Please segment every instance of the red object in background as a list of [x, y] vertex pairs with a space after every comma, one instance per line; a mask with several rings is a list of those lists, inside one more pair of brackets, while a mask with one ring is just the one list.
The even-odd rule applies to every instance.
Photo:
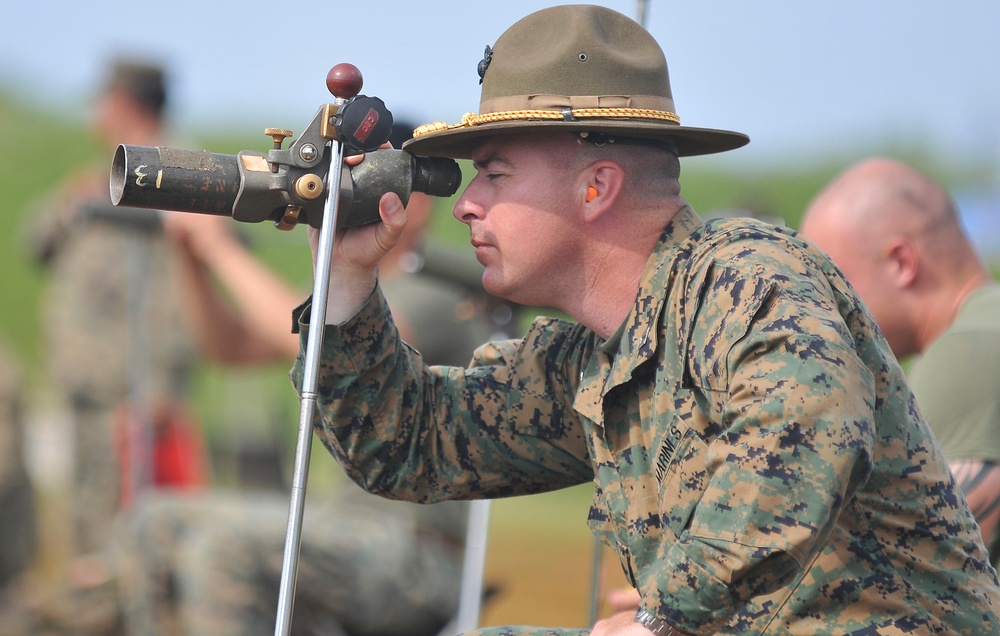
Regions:
[[[209, 474], [203, 438], [198, 424], [177, 406], [159, 407], [154, 411], [149, 431], [142, 435], [136, 434], [136, 429], [142, 423], [135, 421], [127, 407], [119, 409], [117, 420], [118, 457], [121, 467], [121, 501], [123, 507], [128, 507], [133, 500], [134, 478], [131, 469], [132, 458], [149, 455], [152, 469], [147, 474], [150, 488], [183, 489], [197, 488], [207, 484]], [[143, 443], [149, 448], [134, 448], [133, 443]]]

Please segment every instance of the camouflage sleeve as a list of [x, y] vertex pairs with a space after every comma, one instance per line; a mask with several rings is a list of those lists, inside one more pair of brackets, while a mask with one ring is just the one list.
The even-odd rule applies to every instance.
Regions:
[[[325, 332], [318, 383], [316, 434], [353, 480], [372, 492], [394, 498], [427, 503], [448, 499], [493, 498], [553, 490], [593, 479], [586, 440], [571, 403], [577, 386], [567, 386], [561, 378], [577, 378], [586, 332], [575, 325], [550, 319], [532, 327], [524, 340], [492, 343], [479, 348], [469, 368], [424, 365], [419, 353], [400, 341], [384, 298], [379, 290], [353, 319]], [[300, 353], [290, 377], [301, 392], [304, 359]], [[301, 325], [303, 348], [307, 340], [307, 326]]]
[[855, 352], [853, 341], [823, 274], [782, 247], [765, 245], [742, 250], [735, 245], [732, 260], [718, 253], [689, 291], [697, 304], [686, 344], [690, 379], [714, 412], [712, 419], [723, 424], [726, 431], [705, 445], [708, 484], [680, 540], [667, 548], [658, 564], [658, 598], [643, 601], [683, 626], [696, 626], [705, 633], [723, 627], [750, 598], [787, 584], [807, 568], [824, 544], [845, 504], [865, 481], [872, 468], [875, 391], [874, 377]]
[[83, 205], [88, 201], [99, 200], [111, 205], [107, 182], [107, 172], [86, 167], [73, 171], [51, 190], [31, 201], [24, 211], [20, 229], [22, 246], [36, 263], [47, 267], [74, 230]]
[[21, 231], [22, 244], [32, 259], [39, 265], [48, 266], [61, 247], [67, 235], [68, 224], [67, 215], [52, 209], [56, 204], [55, 197], [51, 195], [44, 200], [33, 201], [26, 212], [25, 219]]

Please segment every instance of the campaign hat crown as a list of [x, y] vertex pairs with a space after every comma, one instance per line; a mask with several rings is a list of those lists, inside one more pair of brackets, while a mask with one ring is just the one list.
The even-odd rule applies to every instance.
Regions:
[[681, 126], [674, 106], [665, 56], [656, 40], [637, 22], [615, 11], [594, 5], [563, 5], [540, 10], [514, 23], [485, 53], [479, 69], [482, 86], [479, 114], [468, 113], [459, 124], [434, 123], [420, 126], [404, 148], [412, 154], [469, 159], [473, 148], [484, 138], [497, 135], [562, 130], [668, 142], [680, 157], [716, 153], [741, 147], [750, 141], [746, 135], [732, 131]]

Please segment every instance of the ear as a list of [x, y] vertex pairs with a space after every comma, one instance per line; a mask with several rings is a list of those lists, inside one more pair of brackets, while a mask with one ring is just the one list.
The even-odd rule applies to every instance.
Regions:
[[889, 273], [898, 288], [903, 289], [913, 285], [919, 273], [919, 258], [915, 245], [910, 241], [904, 238], [895, 238], [889, 242], [886, 248], [886, 260], [889, 267]]
[[584, 171], [580, 195], [585, 222], [595, 221], [612, 208], [621, 194], [624, 183], [624, 171], [619, 163], [608, 160], [602, 160], [592, 164]]

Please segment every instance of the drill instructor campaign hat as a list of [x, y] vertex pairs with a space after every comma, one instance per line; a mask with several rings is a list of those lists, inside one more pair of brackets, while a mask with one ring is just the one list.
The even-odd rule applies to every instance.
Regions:
[[506, 134], [563, 130], [659, 141], [673, 145], [679, 156], [711, 154], [741, 147], [750, 141], [746, 135], [731, 131], [681, 126], [673, 102], [665, 56], [655, 39], [637, 22], [613, 10], [593, 5], [569, 5], [547, 8], [526, 16], [504, 32], [478, 65], [482, 88], [479, 114], [467, 113], [461, 123], [450, 125], [440, 122], [420, 126], [404, 147], [410, 154], [469, 159], [474, 146], [485, 137]]

